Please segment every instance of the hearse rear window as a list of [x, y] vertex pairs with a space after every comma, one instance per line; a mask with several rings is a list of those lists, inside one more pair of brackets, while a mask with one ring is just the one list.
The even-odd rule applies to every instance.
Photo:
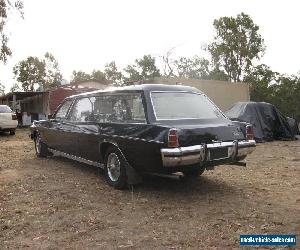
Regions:
[[204, 95], [199, 93], [187, 92], [151, 92], [151, 97], [154, 108], [155, 114], [157, 120], [165, 120], [188, 119], [211, 119], [223, 117], [224, 119], [224, 116], [214, 104]]

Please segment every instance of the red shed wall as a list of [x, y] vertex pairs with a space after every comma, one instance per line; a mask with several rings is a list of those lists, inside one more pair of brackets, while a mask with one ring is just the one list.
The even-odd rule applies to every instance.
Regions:
[[49, 92], [49, 102], [50, 114], [53, 114], [57, 108], [66, 97], [73, 95], [77, 93], [76, 90], [68, 88], [58, 88], [54, 90]]

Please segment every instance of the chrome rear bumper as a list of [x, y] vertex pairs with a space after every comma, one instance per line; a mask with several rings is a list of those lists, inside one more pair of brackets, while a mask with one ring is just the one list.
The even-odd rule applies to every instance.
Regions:
[[[163, 165], [165, 167], [183, 166], [197, 164], [203, 164], [206, 162], [210, 162], [220, 160], [228, 160], [235, 161], [239, 159], [245, 158], [246, 156], [254, 151], [256, 144], [255, 140], [246, 140], [244, 141], [220, 142], [209, 144], [205, 144], [185, 147], [171, 148], [165, 148], [161, 149], [161, 153]], [[213, 150], [222, 150], [227, 154], [218, 158], [218, 156], [213, 156]]]

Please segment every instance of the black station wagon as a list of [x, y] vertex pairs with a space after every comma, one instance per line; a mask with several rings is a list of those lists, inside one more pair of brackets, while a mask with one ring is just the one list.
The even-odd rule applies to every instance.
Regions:
[[209, 98], [196, 88], [185, 86], [175, 85], [146, 84], [123, 87], [91, 92], [72, 96], [65, 99], [50, 120], [35, 121], [31, 127], [31, 137], [35, 142], [36, 153], [38, 157], [45, 157], [51, 155], [59, 155], [92, 165], [104, 168], [107, 182], [117, 188], [122, 188], [129, 184], [135, 184], [140, 181], [142, 176], [149, 173], [166, 174], [181, 172], [187, 176], [198, 176], [205, 170], [224, 163], [240, 165], [242, 160], [254, 150], [256, 144], [253, 138], [253, 131], [252, 126], [246, 123], [230, 121]]

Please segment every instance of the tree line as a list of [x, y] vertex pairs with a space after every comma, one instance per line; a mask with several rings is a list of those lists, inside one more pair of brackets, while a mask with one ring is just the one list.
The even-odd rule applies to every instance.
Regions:
[[[240, 13], [235, 17], [222, 17], [213, 21], [214, 36], [212, 41], [201, 47], [209, 55], [207, 58], [196, 55], [192, 57], [182, 57], [174, 58], [173, 54], [176, 48], [172, 48], [163, 55], [155, 57], [151, 55], [145, 55], [122, 69], [118, 68], [115, 61], [107, 63], [103, 69], [96, 69], [91, 72], [73, 71], [71, 77], [71, 83], [86, 80], [96, 80], [112, 82], [117, 85], [127, 85], [161, 76], [170, 77], [179, 77], [210, 80], [221, 80], [233, 82], [245, 82], [250, 84], [250, 96], [252, 101], [263, 101], [271, 103], [278, 107], [284, 114], [300, 120], [300, 72], [296, 75], [288, 75], [273, 71], [269, 66], [259, 63], [267, 48], [259, 31], [259, 26], [255, 24], [250, 16], [244, 13]], [[16, 82], [11, 90], [35, 91], [39, 89], [47, 90], [60, 86], [63, 79], [57, 60], [51, 53], [47, 52], [43, 58], [33, 57], [31, 56], [17, 63], [13, 70]], [[23, 6], [21, 1], [2, 0], [5, 4], [1, 6], [0, 13], [1, 20], [4, 25], [0, 25], [1, 41], [0, 61], [5, 63], [11, 52], [7, 44], [8, 40], [3, 28], [6, 20], [8, 11], [15, 9], [23, 15]], [[4, 92], [4, 87], [0, 84], [0, 92]]]

